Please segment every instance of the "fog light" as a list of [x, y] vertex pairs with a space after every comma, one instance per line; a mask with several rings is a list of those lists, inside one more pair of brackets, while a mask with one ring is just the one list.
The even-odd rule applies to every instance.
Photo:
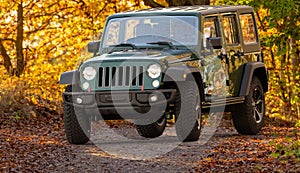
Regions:
[[89, 83], [88, 82], [84, 82], [82, 86], [84, 90], [87, 90], [89, 87]]
[[150, 98], [151, 103], [152, 102], [156, 102], [158, 100], [158, 96], [156, 95], [151, 95]]
[[83, 102], [82, 98], [76, 98], [76, 103], [80, 104], [84, 103]]
[[152, 86], [156, 88], [159, 87], [160, 84], [158, 80], [154, 80], [152, 83]]

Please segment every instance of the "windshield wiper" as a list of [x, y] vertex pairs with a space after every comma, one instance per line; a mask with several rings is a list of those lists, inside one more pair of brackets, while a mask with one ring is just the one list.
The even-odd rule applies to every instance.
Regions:
[[126, 49], [131, 48], [131, 50], [136, 50], [138, 49], [134, 44], [130, 43], [120, 43], [120, 44], [108, 46], [113, 48], [112, 49], [109, 53], [111, 53], [116, 51], [125, 50], [123, 49], [128, 50]]
[[174, 48], [174, 46], [172, 42], [164, 41], [160, 41], [156, 42], [150, 42], [146, 44], [151, 44], [152, 45], [156, 44], [160, 46], [169, 46], [170, 49]]

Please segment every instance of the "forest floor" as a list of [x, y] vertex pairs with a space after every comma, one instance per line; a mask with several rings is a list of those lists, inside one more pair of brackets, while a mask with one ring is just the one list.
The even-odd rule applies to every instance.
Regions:
[[[64, 131], [62, 116], [47, 114], [35, 118], [18, 120], [4, 116], [0, 116], [0, 172], [298, 172], [300, 168], [299, 160], [291, 157], [283, 158], [276, 158], [270, 155], [276, 151], [276, 143], [285, 143], [287, 139], [293, 141], [299, 138], [299, 128], [287, 127], [282, 127], [273, 123], [269, 123], [262, 129], [258, 135], [250, 136], [243, 136], [238, 134], [232, 125], [231, 120], [223, 120], [212, 137], [207, 143], [191, 142], [182, 143], [165, 153], [157, 157], [144, 160], [133, 159], [128, 154], [128, 158], [120, 157], [104, 152], [94, 139], [94, 143], [90, 142], [85, 145], [71, 145], [67, 142]], [[133, 127], [125, 124], [112, 127], [113, 130], [120, 131], [123, 136], [133, 134], [134, 137], [137, 134]], [[110, 143], [110, 146], [119, 145]], [[136, 149], [133, 145], [132, 150]]]

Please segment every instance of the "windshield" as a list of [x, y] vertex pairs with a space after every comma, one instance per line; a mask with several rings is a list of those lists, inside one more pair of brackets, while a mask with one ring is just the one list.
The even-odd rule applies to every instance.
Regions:
[[108, 22], [106, 31], [105, 31], [103, 43], [103, 47], [107, 47], [116, 45], [124, 43], [128, 43], [136, 45], [143, 45], [156, 42], [170, 42], [174, 45], [197, 45], [198, 41], [198, 21], [196, 16], [146, 16], [148, 17], [142, 16], [144, 17], [136, 17], [118, 18], [112, 19]]

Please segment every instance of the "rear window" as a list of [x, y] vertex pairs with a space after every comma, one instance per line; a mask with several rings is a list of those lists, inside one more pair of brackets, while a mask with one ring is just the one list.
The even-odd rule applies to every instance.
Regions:
[[244, 44], [250, 44], [257, 43], [257, 40], [255, 28], [254, 18], [253, 14], [241, 14], [240, 17], [241, 27], [243, 36]]

